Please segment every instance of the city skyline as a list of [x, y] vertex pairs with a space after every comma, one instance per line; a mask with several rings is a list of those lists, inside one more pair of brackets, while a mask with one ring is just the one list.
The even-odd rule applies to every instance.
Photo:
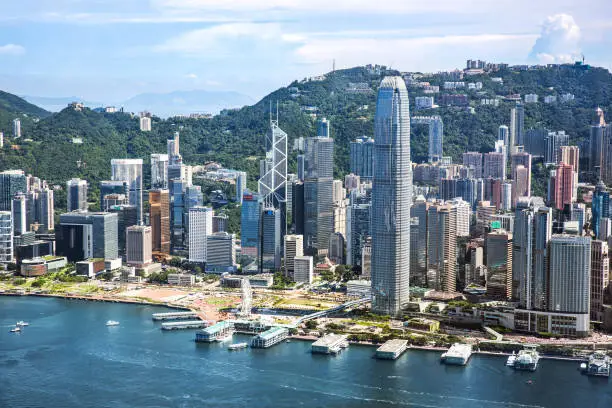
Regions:
[[[536, 63], [567, 62], [585, 55], [588, 63], [609, 68], [612, 61], [603, 50], [609, 48], [611, 25], [596, 11], [607, 7], [605, 0], [590, 0], [587, 5], [571, 1], [515, 2], [512, 7], [481, 1], [466, 4], [444, 1], [431, 5], [401, 4], [389, 0], [378, 3], [338, 4], [299, 1], [256, 4], [244, 2], [154, 0], [91, 2], [62, 0], [42, 5], [31, 0], [7, 5], [0, 20], [0, 61], [0, 88], [22, 95], [53, 97], [75, 97], [107, 104], [114, 104], [141, 93], [199, 89], [243, 92], [255, 99], [297, 78], [322, 74], [335, 68], [343, 68], [370, 63], [385, 64], [404, 71], [436, 71], [461, 67], [463, 59], [468, 56], [513, 63]], [[240, 69], [247, 60], [251, 69], [248, 76]], [[396, 48], [412, 50], [408, 53], [394, 54]], [[496, 19], [484, 18], [488, 13], [495, 13]], [[340, 12], [345, 18], [335, 18]], [[75, 29], [81, 36], [72, 35]]]

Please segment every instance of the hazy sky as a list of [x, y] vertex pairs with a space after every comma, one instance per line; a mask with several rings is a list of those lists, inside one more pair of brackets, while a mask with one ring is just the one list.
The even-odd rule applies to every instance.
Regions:
[[337, 69], [374, 62], [407, 71], [434, 71], [463, 67], [467, 58], [513, 63], [569, 61], [583, 53], [589, 64], [612, 67], [612, 1], [608, 0], [374, 0], [27, 0], [11, 1], [5, 0], [0, 15], [0, 88], [21, 95], [50, 96], [77, 96], [89, 100], [113, 103], [142, 92], [165, 92], [190, 89], [233, 90], [258, 98], [296, 79], [329, 71], [335, 58]]

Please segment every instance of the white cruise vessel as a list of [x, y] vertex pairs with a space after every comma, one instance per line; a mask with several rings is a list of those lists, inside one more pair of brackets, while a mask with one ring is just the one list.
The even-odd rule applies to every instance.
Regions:
[[441, 355], [441, 359], [445, 364], [454, 365], [466, 365], [470, 358], [472, 354], [472, 345], [466, 344], [456, 343], [451, 346], [449, 350]]
[[610, 373], [610, 369], [611, 359], [607, 356], [606, 352], [602, 350], [598, 350], [589, 356], [589, 359], [583, 370], [585, 374], [593, 376], [609, 377]]
[[525, 345], [523, 350], [520, 350], [518, 354], [514, 363], [513, 367], [518, 370], [535, 371], [537, 368], [540, 357], [538, 352], [536, 351], [537, 345]]
[[120, 324], [118, 321], [109, 320], [106, 322], [106, 326], [116, 326]]
[[244, 342], [242, 343], [238, 343], [232, 344], [228, 346], [228, 350], [236, 350], [243, 349], [248, 347], [248, 343]]

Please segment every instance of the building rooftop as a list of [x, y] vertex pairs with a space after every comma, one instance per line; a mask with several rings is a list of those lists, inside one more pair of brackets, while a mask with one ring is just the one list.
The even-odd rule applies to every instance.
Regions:
[[282, 327], [274, 327], [272, 328], [259, 334], [258, 337], [264, 340], [267, 340], [277, 335], [281, 332], [287, 330], [286, 328]]
[[341, 341], [344, 341], [346, 337], [342, 335], [336, 334], [328, 334], [318, 340], [312, 345], [317, 346], [331, 346]]
[[394, 352], [401, 348], [405, 346], [408, 342], [407, 340], [397, 339], [393, 339], [386, 342], [383, 345], [377, 349], [377, 351], [382, 352]]

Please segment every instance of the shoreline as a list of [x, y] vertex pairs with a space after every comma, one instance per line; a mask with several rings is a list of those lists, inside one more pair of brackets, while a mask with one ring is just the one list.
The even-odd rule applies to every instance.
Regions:
[[[0, 292], [0, 296], [10, 296], [14, 297], [29, 296], [70, 300], [80, 300], [101, 302], [114, 303], [119, 303], [136, 305], [159, 306], [177, 310], [190, 311], [198, 314], [198, 318], [202, 319], [200, 315], [200, 311], [188, 307], [161, 302], [153, 302], [146, 300], [141, 300], [114, 298], [109, 298], [88, 296], [61, 294], [37, 293], [14, 293]], [[586, 360], [584, 358], [578, 357], [559, 356], [542, 354], [540, 358], [549, 360], [581, 362]], [[439, 347], [417, 346], [409, 345], [407, 349], [412, 349], [420, 351], [430, 351], [440, 352], [447, 351], [449, 348]], [[512, 354], [507, 352], [484, 351], [476, 350], [472, 353], [487, 356], [507, 357]], [[305, 341], [316, 341], [319, 337], [304, 335], [294, 335], [287, 337], [292, 340]], [[383, 344], [374, 344], [369, 342], [349, 341], [349, 344], [355, 346], [371, 347], [378, 348]]]
[[25, 297], [29, 296], [40, 297], [54, 298], [70, 300], [80, 300], [113, 303], [119, 303], [139, 305], [159, 306], [178, 310], [191, 311], [199, 314], [199, 310], [193, 310], [187, 307], [163, 302], [153, 302], [145, 300], [124, 299], [116, 298], [110, 298], [76, 295], [59, 294], [39, 293], [26, 293], [22, 294], [14, 293], [0, 292], [0, 296]]

